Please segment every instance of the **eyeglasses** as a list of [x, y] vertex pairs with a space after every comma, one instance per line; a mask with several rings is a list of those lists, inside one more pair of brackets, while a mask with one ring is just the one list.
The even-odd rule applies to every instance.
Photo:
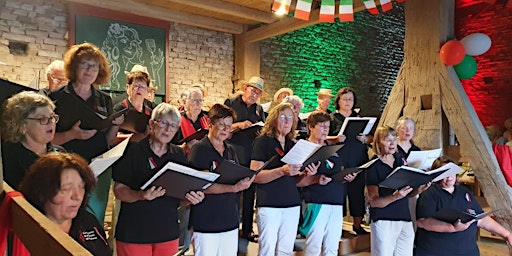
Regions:
[[252, 87], [248, 86], [248, 89], [250, 93], [257, 96], [261, 96], [262, 94], [263, 93], [259, 90]]
[[172, 123], [165, 120], [156, 120], [156, 122], [160, 128], [170, 128], [170, 130], [175, 131], [180, 127], [175, 123]]
[[132, 84], [132, 88], [134, 89], [147, 90], [148, 87], [142, 84]]
[[321, 129], [329, 129], [330, 127], [330, 125], [318, 125], [314, 126], [317, 127]]
[[59, 120], [59, 115], [51, 115], [50, 117], [34, 118], [30, 118], [28, 117], [24, 119], [33, 120], [37, 120], [42, 125], [46, 125], [50, 123], [51, 122], [53, 123], [57, 123]]
[[226, 124], [218, 122], [218, 123], [213, 124], [216, 126], [218, 126], [216, 127], [220, 130], [226, 131], [227, 130], [231, 130], [232, 124]]
[[281, 121], [285, 121], [285, 120], [289, 121], [293, 121], [294, 120], [294, 116], [292, 115], [288, 116], [284, 115], [281, 115], [277, 118]]
[[85, 62], [80, 62], [78, 65], [78, 66], [80, 69], [84, 69], [94, 71], [98, 71], [99, 69], [99, 65], [97, 64], [92, 64]]
[[341, 101], [352, 102], [354, 101], [354, 98], [340, 98]]
[[53, 74], [48, 75], [50, 76], [50, 78], [54, 84], [66, 84], [70, 81], [67, 78], [61, 79], [54, 77]]
[[201, 99], [189, 99], [191, 102], [196, 104], [200, 104], [205, 100]]

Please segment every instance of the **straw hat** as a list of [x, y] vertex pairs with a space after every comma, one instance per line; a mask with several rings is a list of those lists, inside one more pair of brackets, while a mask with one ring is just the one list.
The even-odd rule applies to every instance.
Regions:
[[147, 67], [137, 64], [136, 64], [132, 67], [131, 71], [124, 71], [125, 75], [127, 75], [132, 72], [137, 72], [137, 71], [145, 73], [149, 75], [149, 73]]
[[247, 86], [250, 86], [259, 90], [262, 92], [262, 95], [268, 95], [263, 89], [264, 84], [264, 80], [260, 77], [254, 76], [247, 81], [243, 81], [242, 84], [242, 89], [244, 89], [244, 91]]
[[273, 98], [274, 102], [277, 102], [277, 100], [280, 94], [283, 93], [288, 93], [290, 95], [294, 95], [293, 90], [292, 90], [289, 88], [281, 88], [274, 94]]
[[326, 96], [333, 97], [332, 90], [330, 89], [324, 88], [320, 88], [320, 89], [316, 94], [319, 96]]

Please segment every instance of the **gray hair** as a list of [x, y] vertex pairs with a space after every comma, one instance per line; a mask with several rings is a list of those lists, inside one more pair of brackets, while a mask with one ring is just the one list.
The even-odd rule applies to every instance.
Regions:
[[187, 88], [183, 90], [180, 94], [180, 99], [188, 99], [190, 96], [190, 88]]
[[47, 75], [51, 73], [53, 69], [65, 70], [64, 69], [64, 62], [61, 60], [55, 60], [49, 64], [46, 69], [46, 73]]
[[192, 88], [188, 88], [188, 94], [186, 98], [186, 99], [190, 99], [190, 96], [191, 98], [193, 92], [194, 92], [201, 95], [202, 98], [204, 96], [202, 91], [197, 87], [190, 87]]
[[302, 100], [299, 96], [295, 95], [290, 95], [286, 97], [285, 97], [282, 102], [287, 102], [293, 104], [291, 105], [299, 104], [301, 110], [304, 106], [304, 104]]
[[172, 119], [171, 120], [179, 124], [181, 123], [181, 116], [177, 108], [168, 103], [161, 103], [156, 107], [154, 108], [151, 115], [151, 119], [154, 120], [159, 120], [164, 116], [168, 116]]

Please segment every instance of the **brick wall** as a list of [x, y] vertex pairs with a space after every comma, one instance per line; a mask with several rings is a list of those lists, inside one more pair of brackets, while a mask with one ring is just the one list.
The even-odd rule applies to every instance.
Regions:
[[391, 11], [374, 16], [364, 11], [355, 14], [355, 21], [350, 23], [337, 22], [333, 23], [323, 23], [269, 39], [261, 43], [261, 75], [266, 81], [267, 90], [271, 96], [278, 88], [289, 87], [305, 101], [305, 112], [316, 107], [316, 94], [318, 87], [331, 88], [335, 94], [341, 87], [350, 86], [357, 92], [358, 104], [363, 115], [380, 115], [385, 105], [403, 59], [403, 45], [405, 32], [404, 21], [404, 9], [402, 4], [394, 4]]
[[491, 38], [492, 44], [488, 52], [475, 57], [478, 64], [478, 69], [476, 74], [473, 78], [461, 81], [465, 90], [479, 118], [484, 126], [495, 124], [503, 126], [506, 119], [512, 117], [512, 44], [509, 42], [512, 37], [512, 10], [505, 8], [504, 3], [499, 3], [492, 5], [485, 3], [481, 3], [463, 6], [466, 1], [456, 1], [460, 5], [456, 10], [456, 19], [455, 30], [456, 38], [460, 40], [465, 36], [474, 33], [483, 33], [487, 35]]
[[[62, 58], [67, 48], [68, 40], [66, 39], [68, 27], [66, 2], [57, 0], [36, 1], [30, 0], [0, 0], [0, 59], [5, 65], [0, 65], [0, 77], [28, 86], [40, 71], [40, 88], [46, 87], [47, 83], [44, 70], [51, 61]], [[170, 61], [168, 66], [170, 70], [169, 85], [169, 93], [171, 100], [177, 99], [182, 89], [187, 87], [194, 83], [203, 83], [208, 89], [209, 94], [204, 104], [208, 106], [219, 101], [223, 101], [232, 90], [231, 78], [233, 73], [233, 35], [201, 29], [195, 27], [171, 23], [170, 28], [170, 47], [169, 51]], [[27, 54], [10, 54], [9, 47], [10, 42], [18, 42], [27, 43]]]

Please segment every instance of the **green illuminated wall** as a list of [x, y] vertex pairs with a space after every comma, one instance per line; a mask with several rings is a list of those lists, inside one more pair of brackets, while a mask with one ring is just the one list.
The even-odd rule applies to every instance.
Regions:
[[289, 87], [305, 101], [304, 113], [316, 107], [316, 93], [320, 87], [331, 88], [335, 94], [340, 87], [351, 86], [356, 91], [362, 115], [380, 115], [390, 92], [403, 59], [403, 46], [405, 30], [404, 23], [404, 12], [402, 4], [394, 4], [391, 11], [375, 16], [369, 14], [366, 10], [355, 14], [355, 21], [351, 23], [322, 23], [263, 41], [261, 45], [261, 75], [265, 80], [266, 89], [271, 96], [278, 89], [282, 87]]

